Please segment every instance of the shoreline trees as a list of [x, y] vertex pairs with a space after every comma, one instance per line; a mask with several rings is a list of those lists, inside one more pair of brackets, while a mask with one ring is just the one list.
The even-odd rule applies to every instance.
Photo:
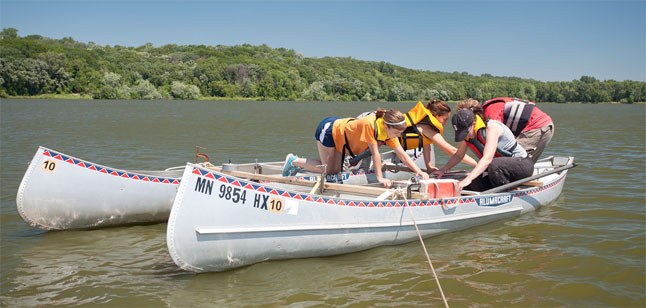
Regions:
[[588, 103], [611, 102], [632, 103], [646, 101], [646, 82], [601, 80], [586, 75], [574, 81], [545, 82], [515, 77], [497, 77], [487, 74], [476, 76], [463, 72], [434, 72], [410, 69], [383, 62], [357, 60], [349, 57], [308, 58], [291, 50], [260, 45], [215, 46], [195, 45], [181, 46], [172, 44], [156, 47], [149, 43], [138, 47], [108, 46], [79, 42], [69, 37], [58, 40], [35, 35], [19, 37], [17, 29], [7, 28], [0, 33], [0, 96], [23, 96], [45, 94], [73, 94], [88, 95], [97, 99], [193, 99], [205, 97], [256, 98], [263, 100], [368, 101], [405, 101], [430, 99], [459, 100], [469, 97], [481, 100], [502, 96], [520, 97], [538, 102], [584, 102]]

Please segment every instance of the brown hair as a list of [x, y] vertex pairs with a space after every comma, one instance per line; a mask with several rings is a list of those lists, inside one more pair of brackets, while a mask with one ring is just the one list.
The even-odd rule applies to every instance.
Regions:
[[[387, 111], [379, 108], [376, 112], [376, 118], [384, 117], [384, 122], [394, 123], [398, 123], [404, 121], [405, 121], [405, 117], [400, 111], [391, 109]], [[406, 129], [407, 125], [405, 122], [403, 124], [395, 125], [391, 125], [383, 123], [389, 127], [402, 131]]]
[[430, 111], [432, 115], [437, 116], [443, 116], [450, 113], [451, 109], [446, 102], [439, 100], [431, 99], [428, 103], [427, 101], [426, 108]]
[[484, 116], [484, 110], [480, 104], [477, 100], [470, 98], [468, 98], [464, 100], [457, 103], [456, 110], [457, 111], [464, 109], [468, 109], [472, 111], [475, 115], [479, 115], [482, 120], [483, 120], [485, 124], [488, 122], [489, 118]]

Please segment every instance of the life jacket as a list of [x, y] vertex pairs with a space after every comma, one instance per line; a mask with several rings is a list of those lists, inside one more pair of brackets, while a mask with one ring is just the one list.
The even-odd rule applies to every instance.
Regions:
[[421, 123], [430, 125], [437, 129], [441, 135], [443, 132], [443, 126], [420, 101], [415, 106], [415, 107], [405, 114], [405, 118], [407, 126], [406, 130], [402, 134], [399, 138], [400, 143], [405, 150], [414, 149], [420, 149], [424, 146], [432, 144], [432, 140], [426, 137], [418, 130], [416, 125]]
[[[476, 155], [480, 158], [482, 158], [486, 142], [486, 125], [480, 116], [476, 114], [476, 125], [475, 129], [476, 133], [476, 137], [472, 139], [468, 138], [464, 139], [467, 143], [467, 144]], [[495, 157], [511, 157], [514, 150], [518, 144], [516, 142], [513, 147], [509, 150], [503, 149], [499, 144], [496, 149]]]
[[537, 106], [533, 102], [521, 99], [508, 97], [501, 97], [489, 100], [483, 103], [482, 107], [485, 109], [492, 104], [502, 102], [504, 102], [504, 107], [502, 123], [509, 127], [515, 137], [519, 135], [527, 125], [529, 121], [535, 106]]

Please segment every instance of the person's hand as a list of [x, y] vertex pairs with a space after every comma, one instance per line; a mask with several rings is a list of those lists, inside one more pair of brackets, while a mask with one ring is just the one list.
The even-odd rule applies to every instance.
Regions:
[[420, 172], [416, 174], [417, 176], [421, 177], [422, 180], [427, 180], [429, 179], [429, 175], [427, 173], [423, 172]]
[[434, 171], [430, 174], [433, 176], [439, 179], [444, 175], [445, 171], [441, 169], [439, 169]]
[[384, 178], [380, 178], [382, 179], [378, 179], [379, 182], [383, 184], [386, 188], [390, 188], [392, 184], [392, 181], [390, 179]]
[[460, 181], [458, 184], [460, 190], [464, 189], [464, 187], [469, 186], [467, 185], [471, 184], [472, 180], [467, 177]]
[[432, 172], [440, 169], [436, 168], [438, 167], [431, 166], [427, 166], [427, 170], [425, 171], [430, 172]]

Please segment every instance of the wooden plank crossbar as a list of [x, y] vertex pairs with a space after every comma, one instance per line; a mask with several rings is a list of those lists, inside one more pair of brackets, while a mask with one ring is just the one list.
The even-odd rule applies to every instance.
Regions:
[[[290, 177], [284, 177], [281, 175], [273, 175], [257, 174], [241, 171], [223, 171], [221, 167], [213, 166], [206, 166], [206, 168], [212, 170], [233, 176], [247, 179], [280, 183], [312, 187], [316, 186], [317, 182]], [[378, 196], [392, 189], [345, 184], [333, 183], [324, 183], [324, 189], [336, 191]], [[418, 193], [413, 193], [412, 198], [416, 199], [420, 197]]]

